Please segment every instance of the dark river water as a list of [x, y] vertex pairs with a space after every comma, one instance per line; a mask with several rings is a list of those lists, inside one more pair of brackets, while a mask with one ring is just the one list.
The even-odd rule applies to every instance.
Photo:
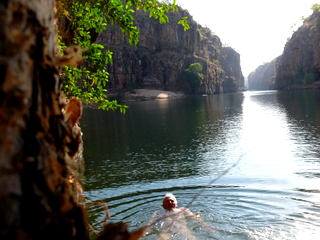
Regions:
[[[189, 228], [197, 239], [296, 239], [303, 240], [320, 239], [320, 92], [315, 90], [300, 90], [298, 91], [266, 91], [193, 97], [128, 103], [129, 108], [126, 114], [85, 108], [81, 123], [84, 140], [85, 173], [84, 178], [85, 195], [89, 201], [103, 200], [108, 206], [111, 215], [110, 222], [123, 221], [130, 223], [130, 230], [143, 226], [149, 219], [154, 211], [161, 210], [162, 199], [165, 194], [170, 192], [176, 195], [180, 207], [188, 205], [192, 201], [190, 210], [201, 217], [207, 224], [218, 230], [213, 234], [191, 220], [187, 223]], [[104, 217], [104, 209], [98, 205], [92, 205], [89, 210], [92, 225], [98, 230]], [[143, 239], [158, 239], [154, 231]]]

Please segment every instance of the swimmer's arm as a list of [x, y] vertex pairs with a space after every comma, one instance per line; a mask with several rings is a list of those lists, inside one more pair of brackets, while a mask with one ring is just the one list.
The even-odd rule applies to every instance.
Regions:
[[205, 222], [199, 217], [201, 216], [196, 215], [188, 209], [186, 208], [182, 211], [186, 211], [184, 212], [191, 218], [199, 222], [203, 227], [212, 232], [215, 233], [218, 231], [212, 227]]
[[196, 216], [195, 220], [199, 222], [203, 227], [210, 231], [214, 233], [217, 233], [217, 230], [209, 225], [200, 218], [201, 217]]
[[158, 217], [157, 217], [159, 213], [158, 212], [157, 210], [156, 213], [155, 211], [149, 220], [147, 225], [150, 226], [154, 224], [156, 222], [157, 218], [160, 218]]
[[144, 235], [145, 236], [151, 234], [155, 232], [152, 226], [157, 220], [158, 219], [157, 215], [158, 217], [158, 211], [157, 211], [153, 213], [151, 217], [147, 223], [147, 227], [148, 227], [145, 232]]

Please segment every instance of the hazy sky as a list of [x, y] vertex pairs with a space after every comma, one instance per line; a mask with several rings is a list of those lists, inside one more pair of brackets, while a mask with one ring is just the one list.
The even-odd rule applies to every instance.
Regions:
[[189, 11], [195, 21], [204, 27], [208, 27], [214, 34], [218, 35], [222, 43], [234, 48], [241, 56], [241, 65], [243, 74], [246, 78], [249, 73], [265, 62], [269, 62], [281, 54], [288, 37], [293, 34], [292, 26], [296, 25], [295, 29], [302, 25], [301, 18], [311, 15], [312, 11], [310, 8], [313, 3], [320, 3], [320, 0], [177, 0], [178, 4]]

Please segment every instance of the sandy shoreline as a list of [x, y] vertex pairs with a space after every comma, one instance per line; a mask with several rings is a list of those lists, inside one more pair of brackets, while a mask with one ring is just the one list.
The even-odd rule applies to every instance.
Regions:
[[176, 92], [159, 90], [143, 89], [135, 89], [124, 93], [121, 98], [122, 101], [130, 101], [153, 100], [168, 99], [185, 97], [185, 94], [181, 92]]
[[[185, 97], [188, 95], [182, 92], [176, 92], [160, 90], [150, 89], [136, 89], [130, 90], [120, 93], [115, 91], [115, 89], [110, 89], [108, 96], [112, 98], [112, 96], [117, 98], [120, 102], [141, 101], [156, 100], [167, 99], [180, 98]], [[284, 90], [303, 89], [320, 89], [320, 81], [315, 81], [315, 82], [308, 84], [296, 84], [289, 86], [285, 87]]]

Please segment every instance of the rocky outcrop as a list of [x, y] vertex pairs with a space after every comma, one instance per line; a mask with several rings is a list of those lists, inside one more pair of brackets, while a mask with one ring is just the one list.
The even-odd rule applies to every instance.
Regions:
[[301, 27], [293, 34], [291, 38], [286, 44], [283, 53], [276, 62], [276, 72], [275, 89], [291, 88], [293, 86], [306, 85], [316, 81], [320, 80], [320, 50], [319, 46], [320, 40], [320, 12], [314, 12], [311, 16], [306, 19]]
[[248, 89], [251, 90], [269, 90], [274, 88], [275, 79], [276, 73], [276, 64], [277, 58], [269, 62], [262, 65], [261, 65], [256, 69], [248, 75]]
[[240, 62], [240, 54], [230, 47], [223, 47], [222, 50], [222, 59], [221, 64], [224, 71], [224, 77], [223, 86], [224, 92], [235, 92], [239, 90], [245, 90], [244, 85], [244, 76], [243, 78]]
[[[108, 29], [98, 37], [98, 42], [114, 53], [113, 58], [113, 64], [108, 65], [109, 79], [109, 83], [108, 88], [123, 88], [128, 89], [137, 88], [154, 89], [174, 91], [186, 91], [190, 87], [184, 74], [184, 70], [188, 68], [192, 63], [200, 63], [203, 68], [204, 79], [198, 89], [198, 93], [204, 93], [209, 94], [225, 92], [234, 92], [244, 88], [244, 83], [240, 65], [240, 55], [230, 48], [223, 48], [220, 40], [218, 36], [212, 34], [208, 28], [203, 28], [193, 20], [188, 11], [180, 9], [178, 12], [168, 14], [171, 22], [165, 24], [161, 24], [156, 20], [148, 17], [148, 13], [141, 11], [137, 11], [135, 15], [135, 23], [140, 31], [140, 38], [137, 46], [131, 46], [128, 44], [127, 37], [123, 35], [117, 26], [108, 25]], [[185, 16], [189, 18], [190, 29], [186, 31], [177, 23], [181, 18]]]

